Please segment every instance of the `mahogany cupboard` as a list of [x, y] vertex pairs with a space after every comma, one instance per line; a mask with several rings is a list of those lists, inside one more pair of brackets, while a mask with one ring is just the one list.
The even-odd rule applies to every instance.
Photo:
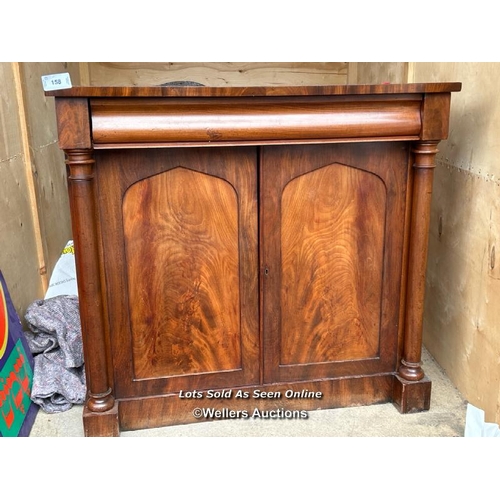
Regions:
[[101, 88], [83, 87], [46, 93], [55, 96], [60, 145], [67, 157], [69, 193], [74, 234], [88, 392], [84, 415], [85, 435], [119, 435], [118, 431], [199, 421], [199, 412], [211, 408], [222, 410], [219, 416], [252, 417], [254, 409], [287, 411], [393, 402], [403, 413], [429, 409], [431, 385], [421, 367], [422, 319], [432, 178], [438, 142], [447, 137], [451, 91], [460, 91], [460, 83], [360, 86], [216, 88], [200, 87]]

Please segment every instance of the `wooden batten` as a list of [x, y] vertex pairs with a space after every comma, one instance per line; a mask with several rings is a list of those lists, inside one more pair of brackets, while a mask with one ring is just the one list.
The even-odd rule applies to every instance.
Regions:
[[85, 85], [87, 86], [91, 84], [90, 77], [90, 64], [92, 63], [84, 62], [78, 62], [78, 67], [80, 75], [80, 85]]

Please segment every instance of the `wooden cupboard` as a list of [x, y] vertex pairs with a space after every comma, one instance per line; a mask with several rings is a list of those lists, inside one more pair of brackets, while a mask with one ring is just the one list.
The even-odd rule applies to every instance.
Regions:
[[403, 413], [429, 409], [431, 384], [421, 368], [422, 320], [432, 175], [438, 142], [447, 136], [451, 92], [461, 90], [458, 83], [426, 84], [365, 86], [213, 88], [205, 87], [82, 87], [46, 93], [55, 96], [60, 145], [67, 157], [69, 192], [74, 234], [88, 389], [84, 418], [85, 435], [119, 435], [118, 431], [206, 420], [199, 412], [209, 408], [221, 410], [220, 418], [252, 418], [253, 409], [288, 411], [393, 402]]

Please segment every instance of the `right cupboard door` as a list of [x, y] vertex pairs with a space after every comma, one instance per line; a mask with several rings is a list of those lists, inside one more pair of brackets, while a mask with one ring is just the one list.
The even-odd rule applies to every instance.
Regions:
[[407, 186], [410, 159], [408, 143], [366, 143], [295, 146], [271, 146], [262, 148], [260, 162], [261, 208], [261, 248], [264, 374], [264, 382], [283, 382], [387, 373], [396, 370], [400, 331], [401, 284], [403, 273]]

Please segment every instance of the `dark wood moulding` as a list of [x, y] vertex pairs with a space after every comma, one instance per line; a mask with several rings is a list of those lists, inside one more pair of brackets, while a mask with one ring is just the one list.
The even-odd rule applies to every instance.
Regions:
[[198, 86], [186, 87], [182, 86], [172, 87], [164, 86], [142, 87], [75, 87], [68, 89], [46, 92], [46, 96], [65, 97], [195, 97], [229, 97], [252, 96], [318, 96], [341, 95], [414, 94], [456, 92], [461, 90], [461, 82], [437, 82], [435, 83], [394, 84], [364, 85], [301, 86], [249, 87], [202, 87]]

